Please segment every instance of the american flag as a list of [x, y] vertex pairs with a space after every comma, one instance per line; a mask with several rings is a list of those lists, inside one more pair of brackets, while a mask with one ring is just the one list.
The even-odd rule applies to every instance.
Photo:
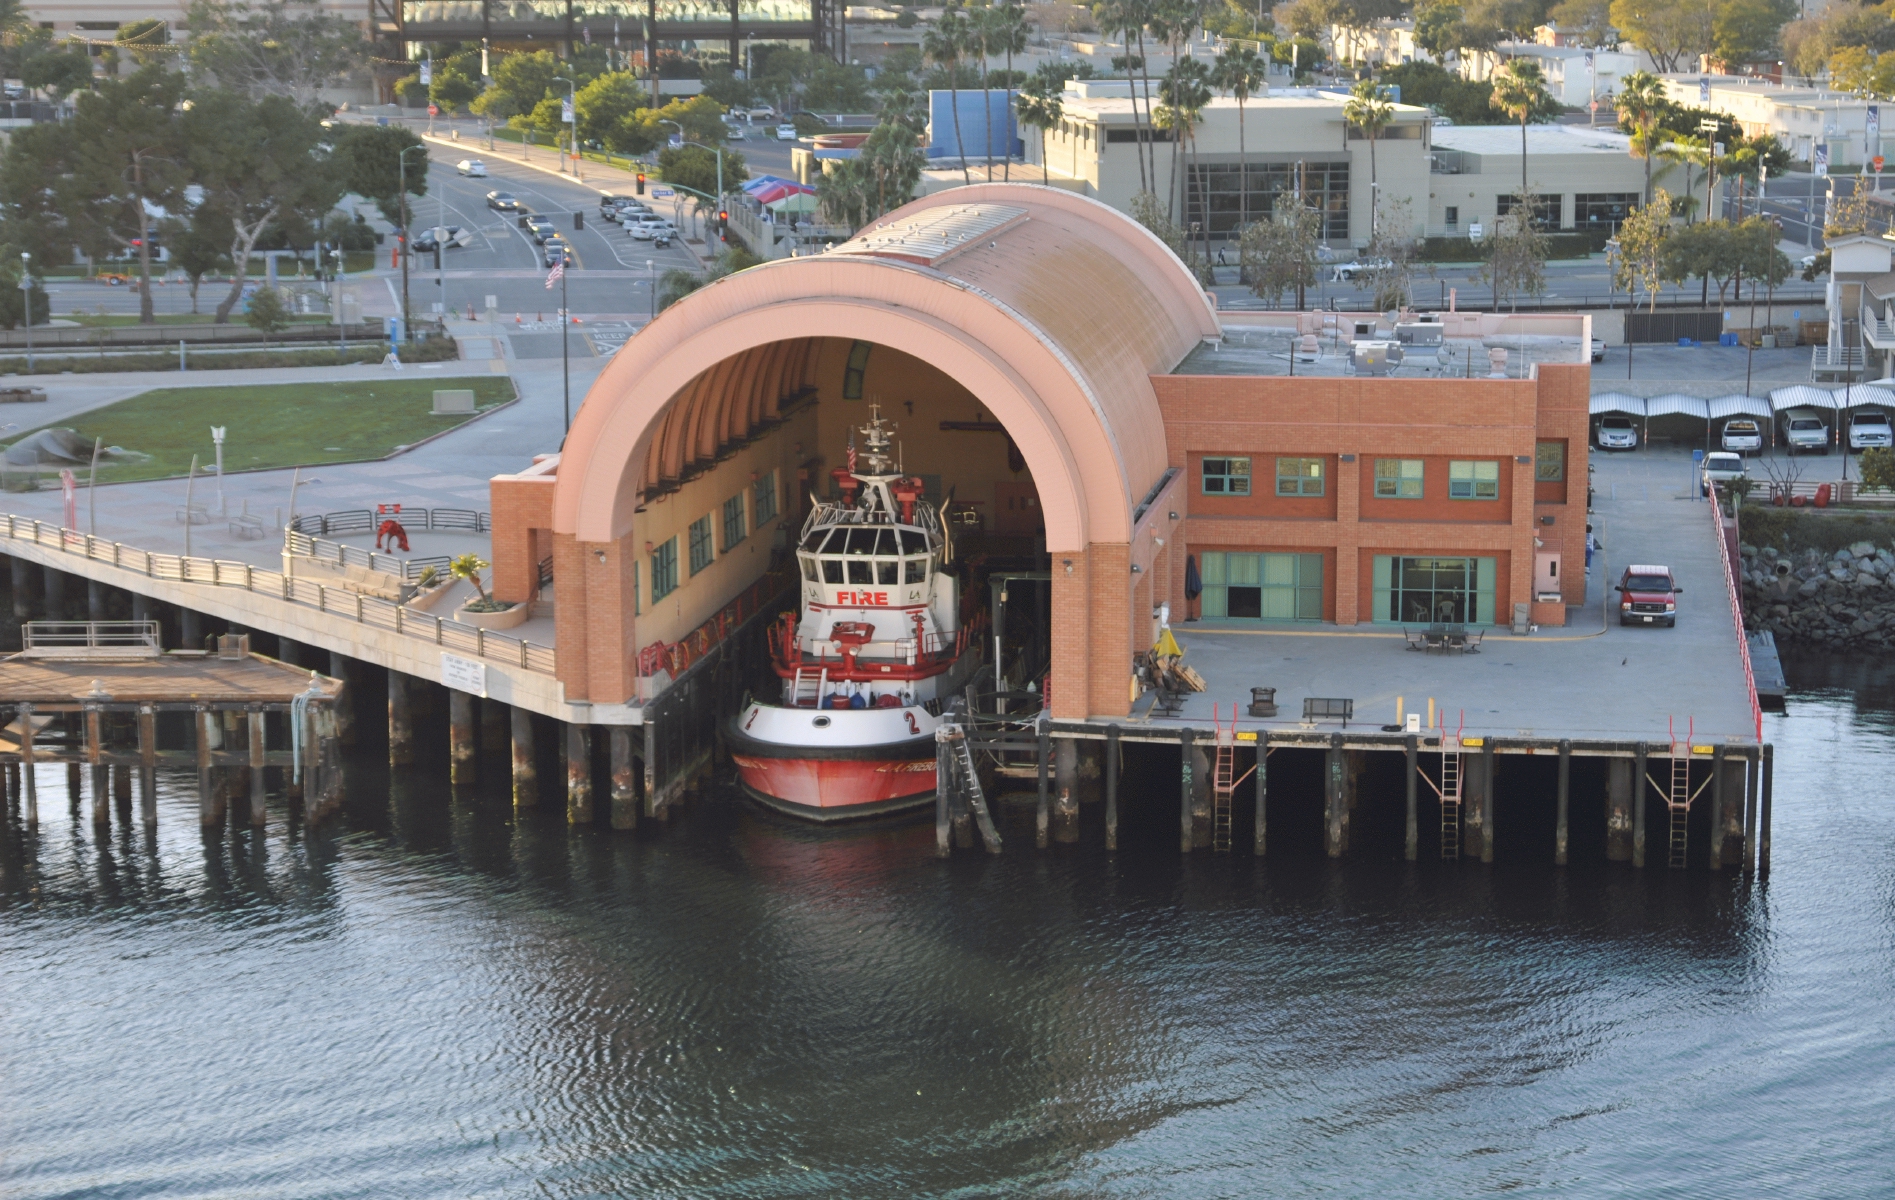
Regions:
[[550, 291], [563, 277], [565, 270], [563, 254], [549, 272], [545, 282], [545, 288]]
[[856, 471], [857, 461], [856, 447], [854, 441], [853, 433], [852, 431], [850, 437], [847, 447], [847, 469], [852, 474]]

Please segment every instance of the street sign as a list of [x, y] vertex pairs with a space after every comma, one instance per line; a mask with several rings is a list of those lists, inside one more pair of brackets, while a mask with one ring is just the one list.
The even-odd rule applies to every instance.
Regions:
[[423, 86], [427, 86], [431, 85], [432, 79], [431, 59], [429, 60], [423, 60], [419, 65], [419, 81]]
[[652, 188], [652, 197], [661, 199], [666, 198], [672, 198], [676, 196], [675, 189], [659, 187]]
[[439, 112], [438, 106], [431, 103], [427, 108], [428, 115], [431, 117], [438, 116]]
[[1813, 148], [1812, 173], [1818, 177], [1827, 177], [1829, 162], [1829, 148], [1827, 143], [1819, 143]]
[[1883, 155], [1875, 155], [1872, 161], [1874, 171], [1879, 174], [1883, 171], [1885, 160]]
[[453, 689], [482, 696], [486, 694], [486, 664], [478, 661], [443, 652], [441, 656], [442, 685]]
[[570, 124], [574, 122], [574, 110], [572, 101], [570, 97], [561, 100], [561, 122]]
[[682, 136], [673, 134], [668, 140], [668, 147], [674, 149], [679, 149], [683, 147], [684, 143]]
[[1699, 96], [1700, 104], [1707, 105], [1711, 102], [1711, 87], [1709, 79], [1700, 79], [1699, 84]]

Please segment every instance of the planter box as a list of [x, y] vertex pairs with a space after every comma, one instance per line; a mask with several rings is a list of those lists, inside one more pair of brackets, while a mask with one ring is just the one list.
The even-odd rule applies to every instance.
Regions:
[[510, 608], [497, 612], [471, 612], [465, 607], [455, 610], [452, 620], [486, 630], [502, 630], [516, 627], [524, 623], [529, 617], [529, 605], [517, 603]]

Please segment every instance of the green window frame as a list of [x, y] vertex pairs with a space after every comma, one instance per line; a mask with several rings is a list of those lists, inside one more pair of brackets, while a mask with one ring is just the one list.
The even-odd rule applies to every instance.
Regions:
[[708, 567], [715, 559], [711, 513], [706, 513], [688, 527], [690, 571], [694, 576]]
[[651, 566], [651, 599], [656, 603], [677, 589], [679, 585], [678, 568], [678, 550], [677, 539], [675, 536], [654, 549], [650, 556]]
[[753, 489], [753, 527], [759, 527], [778, 516], [777, 474], [773, 469], [754, 482]]
[[858, 340], [853, 343], [846, 363], [843, 386], [843, 399], [848, 400], [858, 400], [863, 399], [866, 367], [874, 343]]
[[1449, 498], [1461, 500], [1494, 500], [1499, 498], [1499, 462], [1495, 460], [1456, 460], [1450, 462], [1449, 481]]
[[1201, 611], [1205, 619], [1321, 621], [1323, 612], [1323, 554], [1205, 552], [1200, 555]]
[[741, 491], [725, 501], [723, 505], [723, 548], [725, 552], [743, 541], [747, 534], [745, 498]]
[[1541, 441], [1536, 443], [1535, 468], [1535, 482], [1559, 483], [1566, 479], [1566, 443], [1562, 441]]
[[1376, 555], [1372, 564], [1372, 621], [1413, 626], [1435, 623], [1481, 625], [1494, 624], [1496, 559], [1492, 557], [1458, 556], [1416, 557]]
[[1240, 495], [1247, 496], [1251, 494], [1251, 459], [1247, 457], [1207, 457], [1201, 460], [1201, 493], [1208, 495]]
[[1374, 465], [1374, 495], [1378, 498], [1422, 498], [1424, 494], [1424, 461], [1416, 459], [1376, 459]]
[[1281, 496], [1322, 496], [1324, 492], [1324, 460], [1320, 458], [1280, 458], [1276, 459], [1276, 495]]

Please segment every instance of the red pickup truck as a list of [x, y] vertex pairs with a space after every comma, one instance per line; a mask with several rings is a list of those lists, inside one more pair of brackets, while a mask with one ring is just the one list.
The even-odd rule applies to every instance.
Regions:
[[1683, 590], [1676, 582], [1668, 567], [1660, 565], [1635, 565], [1627, 567], [1615, 590], [1621, 593], [1620, 625], [1659, 624], [1669, 627], [1675, 626], [1676, 614], [1675, 596]]

